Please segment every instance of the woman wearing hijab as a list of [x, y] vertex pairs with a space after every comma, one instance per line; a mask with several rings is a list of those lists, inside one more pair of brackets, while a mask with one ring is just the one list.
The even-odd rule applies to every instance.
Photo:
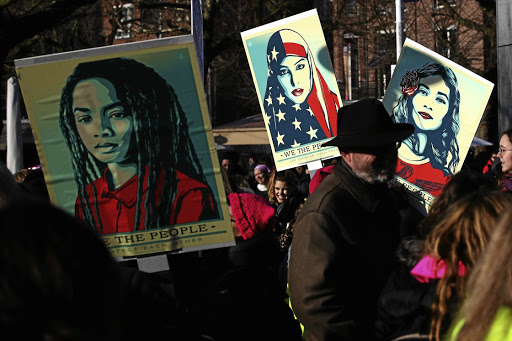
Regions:
[[264, 102], [265, 118], [271, 133], [275, 151], [282, 150], [320, 141], [324, 139], [336, 136], [337, 130], [336, 123], [337, 111], [340, 105], [337, 95], [330, 89], [316, 66], [312, 53], [303, 37], [295, 31], [288, 29], [276, 31], [269, 39], [267, 47], [268, 76]]

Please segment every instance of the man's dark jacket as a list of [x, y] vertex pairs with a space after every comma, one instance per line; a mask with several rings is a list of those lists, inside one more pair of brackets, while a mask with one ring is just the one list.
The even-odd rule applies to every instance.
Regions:
[[332, 174], [327, 176], [307, 200], [302, 209], [295, 226], [290, 258], [289, 277], [290, 294], [293, 308], [296, 315], [305, 328], [307, 340], [374, 340], [374, 324], [378, 296], [391, 270], [396, 263], [395, 251], [399, 241], [399, 228], [400, 218], [386, 184], [369, 184], [356, 176], [343, 161], [335, 166]]

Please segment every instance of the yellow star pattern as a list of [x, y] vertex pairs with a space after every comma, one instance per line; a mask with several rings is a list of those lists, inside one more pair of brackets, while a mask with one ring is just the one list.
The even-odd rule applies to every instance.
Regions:
[[310, 125], [310, 129], [307, 133], [309, 136], [310, 134], [310, 140], [312, 140], [314, 138], [318, 139], [317, 134], [318, 129], [313, 129]]
[[264, 122], [266, 126], [268, 126], [270, 121], [271, 117], [265, 113], [264, 116]]
[[267, 101], [267, 105], [272, 105], [272, 99], [270, 95], [270, 93], [268, 97], [269, 98], [264, 99]]
[[277, 56], [279, 52], [278, 53], [275, 49], [275, 47], [274, 45], [272, 52], [271, 50], [272, 55], [272, 59], [277, 61]]
[[281, 104], [285, 105], [285, 97], [282, 96], [282, 94], [280, 94], [279, 97], [276, 98], [281, 106]]
[[296, 116], [294, 122], [291, 123], [295, 126], [295, 130], [301, 130], [301, 127], [300, 126], [302, 122], [300, 122], [296, 119], [298, 118]]
[[286, 121], [285, 116], [286, 113], [281, 112], [281, 111], [280, 109], [277, 115], [276, 115], [279, 119], [278, 123], [279, 122], [283, 121], [282, 120]]
[[285, 135], [283, 134], [282, 136], [278, 131], [278, 134], [276, 138], [278, 143], [278, 147], [281, 143], [282, 144], [284, 145], [284, 141], [283, 140]]

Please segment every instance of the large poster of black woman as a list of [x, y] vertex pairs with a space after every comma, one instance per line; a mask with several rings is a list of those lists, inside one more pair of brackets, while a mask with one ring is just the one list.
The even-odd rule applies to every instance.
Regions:
[[251, 70], [274, 158], [277, 170], [286, 169], [318, 160], [331, 158], [340, 155], [337, 147], [322, 148], [321, 145], [337, 135], [337, 111], [342, 104], [323, 32], [316, 10], [312, 10], [241, 33]]
[[396, 123], [411, 123], [415, 129], [414, 133], [404, 141], [398, 151], [397, 173], [394, 180], [395, 184], [402, 184], [409, 194], [412, 202], [425, 214], [434, 200], [441, 192], [449, 179], [461, 169], [493, 88], [493, 84], [467, 69], [411, 40], [407, 39], [383, 100], [384, 105]]
[[115, 256], [131, 256], [178, 250], [193, 250], [232, 245], [233, 239], [222, 181], [193, 40], [186, 36], [44, 56], [16, 61], [17, 72], [51, 199], [54, 204], [75, 215], [98, 232]]

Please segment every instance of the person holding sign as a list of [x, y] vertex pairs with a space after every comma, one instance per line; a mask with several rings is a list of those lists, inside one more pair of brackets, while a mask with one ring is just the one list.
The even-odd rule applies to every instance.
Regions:
[[75, 207], [75, 214], [103, 234], [135, 231], [197, 221], [218, 216], [217, 208], [211, 190], [207, 184], [188, 132], [187, 119], [173, 88], [151, 68], [132, 59], [116, 58], [77, 64], [63, 89], [60, 104], [60, 126], [71, 154], [78, 194]]
[[415, 70], [406, 72], [400, 84], [403, 92], [393, 110], [392, 117], [396, 123], [409, 123], [414, 126], [415, 132], [405, 140], [398, 152], [399, 158], [397, 169], [398, 176], [426, 191], [434, 196], [438, 196], [449, 178], [454, 174], [459, 162], [459, 147], [457, 138], [460, 128], [459, 118], [460, 96], [457, 79], [453, 71], [449, 68], [438, 63], [430, 62]]
[[283, 29], [274, 33], [269, 39], [267, 47], [267, 55], [268, 71], [266, 91], [263, 103], [265, 112], [264, 116], [271, 133], [275, 151], [296, 147], [335, 136], [337, 132], [336, 123], [336, 114], [340, 106], [337, 96], [328, 86], [322, 75], [317, 68], [312, 54], [306, 42], [300, 34], [290, 29]]
[[393, 266], [400, 233], [400, 217], [387, 183], [394, 176], [397, 160], [397, 146], [414, 131], [411, 124], [394, 123], [381, 102], [376, 99], [363, 99], [355, 103], [341, 108], [338, 114], [338, 136], [324, 145], [337, 146], [341, 153], [341, 159], [333, 168], [332, 173], [323, 180], [309, 197], [301, 209], [295, 225], [290, 254], [288, 275], [291, 301], [296, 316], [304, 326], [307, 340], [373, 340], [375, 335], [373, 326], [376, 316], [377, 299]]

